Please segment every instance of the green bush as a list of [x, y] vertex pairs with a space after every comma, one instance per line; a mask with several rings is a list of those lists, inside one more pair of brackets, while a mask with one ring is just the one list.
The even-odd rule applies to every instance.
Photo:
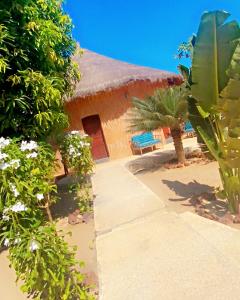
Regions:
[[81, 177], [85, 177], [86, 175], [91, 174], [93, 167], [93, 162], [91, 152], [91, 139], [85, 134], [81, 135], [79, 131], [72, 131], [65, 135], [61, 141], [60, 146], [60, 150], [62, 157], [68, 168], [71, 168], [75, 170], [77, 175]]
[[82, 134], [78, 131], [72, 131], [59, 140], [61, 140], [60, 146], [60, 150], [63, 160], [68, 168], [73, 169], [76, 179], [77, 183], [71, 185], [69, 189], [70, 193], [74, 194], [74, 198], [77, 203], [81, 213], [88, 212], [92, 210], [91, 185], [88, 180], [88, 176], [92, 173], [94, 167], [91, 151], [91, 140], [88, 135]]
[[50, 300], [65, 299], [92, 299], [83, 283], [84, 278], [77, 267], [78, 264], [74, 257], [74, 251], [69, 249], [61, 234], [57, 232], [54, 224], [48, 222], [47, 216], [49, 216], [49, 207], [55, 200], [56, 185], [52, 182], [52, 178], [55, 164], [54, 154], [47, 144], [41, 143], [23, 141], [0, 138], [0, 213], [1, 217], [0, 224], [0, 245], [4, 246], [9, 248], [9, 256], [11, 264], [16, 271], [17, 277], [24, 282], [22, 290], [35, 299], [46, 299]]
[[20, 136], [36, 138], [49, 136], [54, 131], [67, 126], [67, 117], [64, 113], [63, 108], [63, 101], [71, 93], [73, 84], [79, 79], [79, 73], [77, 65], [72, 62], [71, 57], [75, 53], [76, 44], [72, 37], [72, 23], [70, 17], [64, 13], [61, 0], [9, 0], [5, 1], [0, 1], [0, 134], [4, 136]]
[[56, 227], [53, 225], [35, 227], [31, 230], [18, 230], [17, 237], [7, 240], [9, 245], [9, 253], [10, 262], [16, 271], [17, 277], [25, 282], [21, 288], [23, 292], [26, 292], [35, 299], [44, 299], [48, 300], [65, 299], [93, 299], [93, 297], [89, 296], [87, 288], [83, 285], [84, 277], [79, 270], [82, 264], [76, 261], [75, 256], [74, 249], [70, 250], [60, 233], [56, 234]]

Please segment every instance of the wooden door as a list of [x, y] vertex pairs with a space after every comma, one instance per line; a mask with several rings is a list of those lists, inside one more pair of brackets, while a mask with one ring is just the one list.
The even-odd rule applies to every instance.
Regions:
[[92, 153], [94, 160], [96, 160], [106, 158], [109, 156], [104, 136], [101, 125], [101, 123], [100, 119], [98, 115], [93, 115], [82, 119], [82, 122], [85, 133], [89, 135], [92, 139]]

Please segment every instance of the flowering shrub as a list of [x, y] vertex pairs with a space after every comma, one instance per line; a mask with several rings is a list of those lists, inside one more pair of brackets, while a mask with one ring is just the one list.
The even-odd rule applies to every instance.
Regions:
[[71, 185], [69, 189], [69, 193], [73, 194], [73, 198], [76, 202], [78, 206], [80, 213], [92, 212], [93, 208], [93, 203], [92, 188], [91, 184], [86, 181], [88, 180], [82, 180], [84, 179], [80, 180], [78, 181], [80, 182]]
[[[23, 141], [21, 143], [15, 140], [0, 138], [0, 178], [1, 186], [0, 190], [1, 194], [0, 203], [0, 212], [3, 212], [3, 217], [5, 218], [10, 217], [12, 212], [11, 205], [14, 205], [14, 208], [20, 209], [23, 204], [26, 206], [26, 211], [42, 206], [45, 203], [47, 195], [56, 191], [56, 187], [53, 183], [49, 184], [52, 180], [55, 164], [55, 157], [49, 146], [44, 143], [37, 143], [33, 141], [29, 142]], [[5, 212], [2, 211], [5, 206]], [[51, 197], [53, 202], [54, 197]]]
[[88, 293], [87, 289], [83, 286], [83, 276], [78, 272], [74, 255], [74, 251], [69, 249], [62, 236], [57, 233], [54, 224], [48, 223], [47, 215], [51, 221], [51, 216], [49, 207], [52, 202], [56, 201], [56, 186], [53, 182], [52, 178], [55, 165], [55, 157], [49, 146], [44, 143], [40, 143], [6, 139], [0, 137], [0, 245], [4, 246], [9, 248], [9, 256], [11, 264], [15, 268], [18, 279], [25, 281], [21, 289], [36, 299], [46, 299], [50, 300], [61, 299], [93, 299]]
[[73, 193], [81, 213], [87, 212], [91, 211], [92, 207], [91, 195], [90, 191], [91, 187], [87, 180], [87, 176], [92, 172], [93, 168], [93, 162], [91, 152], [91, 139], [85, 134], [81, 135], [79, 131], [72, 131], [65, 135], [60, 145], [60, 149], [62, 157], [68, 168], [74, 169], [76, 173], [75, 174], [77, 178], [77, 183], [70, 186], [69, 192]]
[[92, 299], [83, 283], [84, 277], [79, 271], [79, 269], [82, 265], [75, 260], [75, 256], [74, 249], [70, 250], [66, 242], [64, 241], [63, 236], [56, 235], [56, 230], [54, 225], [47, 226], [41, 226], [30, 231], [26, 230], [22, 231], [16, 238], [8, 241], [10, 260], [16, 272], [18, 279], [24, 280], [24, 284], [21, 289], [37, 299], [50, 299], [54, 300], [61, 299]]
[[72, 131], [65, 135], [60, 145], [60, 149], [63, 160], [67, 163], [68, 168], [72, 168], [76, 171], [78, 176], [84, 176], [91, 173], [93, 168], [93, 162], [91, 152], [91, 141], [89, 137], [85, 134], [81, 135], [79, 131]]

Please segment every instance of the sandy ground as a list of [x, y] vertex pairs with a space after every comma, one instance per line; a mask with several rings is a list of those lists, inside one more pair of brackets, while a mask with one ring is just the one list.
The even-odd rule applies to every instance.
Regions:
[[[95, 236], [94, 222], [92, 213], [87, 219], [87, 222], [74, 225], [68, 224], [68, 220], [67, 216], [75, 209], [75, 205], [71, 198], [66, 196], [63, 192], [62, 197], [55, 210], [55, 216], [58, 217], [57, 226], [58, 229], [61, 229], [65, 232], [70, 232], [73, 234], [71, 236], [67, 235], [65, 240], [71, 245], [77, 245], [77, 249], [76, 258], [81, 261], [85, 261], [85, 267], [80, 271], [88, 275], [87, 283], [91, 285], [97, 285], [97, 264], [96, 259]], [[15, 275], [14, 270], [9, 268], [9, 263], [7, 257], [7, 251], [3, 251], [5, 252], [0, 253], [0, 289], [1, 293], [0, 298], [2, 300], [27, 300], [28, 298], [20, 291], [19, 286], [16, 285], [15, 280]], [[63, 185], [65, 182], [63, 179]]]
[[189, 201], [194, 195], [198, 195], [207, 192], [212, 192], [216, 188], [220, 186], [220, 179], [216, 162], [212, 162], [207, 164], [201, 164], [193, 165], [186, 167], [167, 170], [168, 169], [163, 169], [152, 171], [142, 172], [136, 175], [140, 180], [154, 191], [165, 203], [167, 209], [173, 211], [180, 213], [186, 211], [194, 211], [194, 207]]
[[221, 187], [221, 182], [218, 170], [218, 164], [215, 162], [205, 162], [195, 163], [187, 167], [181, 168], [168, 169], [164, 168], [164, 164], [174, 156], [173, 152], [169, 151], [160, 153], [156, 152], [151, 155], [141, 157], [135, 160], [132, 160], [128, 165], [129, 170], [140, 180], [146, 185], [164, 201], [167, 210], [176, 212], [177, 213], [182, 213], [187, 211], [196, 212], [196, 202], [199, 198], [203, 199], [201, 203], [203, 207], [202, 211], [203, 215], [214, 215], [220, 218], [219, 221], [235, 228], [240, 229], [240, 224], [235, 224], [228, 220], [228, 211], [226, 203], [220, 199], [215, 199], [213, 193], [217, 188]]

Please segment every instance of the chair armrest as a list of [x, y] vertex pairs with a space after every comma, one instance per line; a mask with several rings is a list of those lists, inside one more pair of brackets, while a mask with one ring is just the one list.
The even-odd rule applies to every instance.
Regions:
[[153, 135], [154, 139], [156, 139], [160, 140], [161, 143], [162, 137], [162, 136], [157, 134], [156, 136], [155, 134]]

